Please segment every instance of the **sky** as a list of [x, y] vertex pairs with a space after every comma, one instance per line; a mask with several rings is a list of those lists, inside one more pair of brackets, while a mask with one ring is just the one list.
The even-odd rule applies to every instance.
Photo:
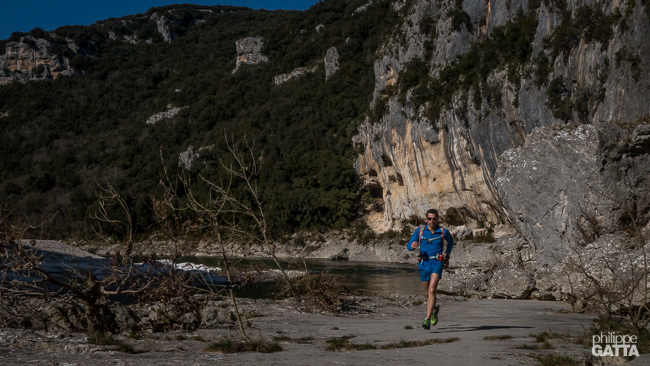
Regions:
[[223, 0], [204, 1], [180, 0], [175, 1], [155, 0], [21, 0], [3, 0], [0, 4], [0, 41], [9, 38], [12, 32], [27, 32], [36, 27], [49, 31], [64, 25], [89, 25], [108, 18], [144, 13], [152, 7], [181, 3], [185, 3], [205, 5], [231, 5], [270, 10], [282, 9], [289, 10], [305, 10], [319, 0]]

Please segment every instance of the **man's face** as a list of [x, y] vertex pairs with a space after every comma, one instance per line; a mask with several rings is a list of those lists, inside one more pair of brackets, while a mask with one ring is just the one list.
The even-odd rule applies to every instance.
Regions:
[[428, 214], [426, 218], [427, 224], [433, 226], [434, 226], [438, 223], [438, 219], [436, 215], [432, 214]]

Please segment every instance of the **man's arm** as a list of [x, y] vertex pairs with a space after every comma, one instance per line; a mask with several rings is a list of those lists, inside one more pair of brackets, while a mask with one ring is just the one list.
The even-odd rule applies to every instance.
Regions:
[[450, 256], [453, 248], [454, 242], [453, 238], [449, 231], [445, 229], [445, 239], [447, 243], [447, 246], [445, 255], [444, 268], [447, 268], [449, 265]]
[[408, 243], [407, 244], [407, 249], [410, 251], [416, 250], [418, 248], [419, 234], [419, 228], [413, 232], [413, 233]]

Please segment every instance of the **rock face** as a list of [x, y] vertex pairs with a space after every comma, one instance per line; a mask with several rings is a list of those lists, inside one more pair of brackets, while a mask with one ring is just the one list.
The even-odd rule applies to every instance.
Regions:
[[[650, 104], [642, 101], [650, 99], [650, 78], [647, 73], [650, 47], [645, 35], [650, 33], [650, 21], [639, 2], [628, 8], [621, 2], [607, 3], [596, 1], [567, 1], [565, 10], [542, 1], [538, 8], [529, 8], [533, 2], [514, 0], [510, 1], [462, 1], [462, 8], [456, 8], [456, 2], [417, 1], [408, 12], [398, 34], [385, 43], [375, 62], [375, 87], [372, 106], [381, 113], [362, 124], [354, 141], [360, 152], [355, 167], [365, 187], [375, 200], [374, 205], [381, 209], [368, 214], [367, 222], [373, 229], [380, 232], [401, 227], [404, 223], [420, 217], [430, 207], [439, 208], [448, 225], [464, 225], [471, 228], [508, 226], [511, 217], [508, 206], [501, 201], [496, 183], [496, 172], [503, 152], [521, 147], [536, 128], [571, 121], [590, 123], [602, 121], [632, 121], [650, 114]], [[459, 56], [469, 51], [474, 43], [483, 40], [515, 19], [519, 11], [532, 15], [537, 24], [528, 60], [513, 77], [506, 67], [496, 67], [480, 85], [483, 90], [491, 89], [497, 102], [490, 102], [486, 91], [479, 95], [473, 90], [454, 92], [450, 103], [441, 106], [439, 114], [427, 114], [428, 104], [417, 103], [412, 89], [400, 90], [400, 79], [415, 59], [425, 61], [429, 77], [435, 78]], [[555, 49], [547, 42], [562, 23], [562, 11], [568, 11], [575, 17], [585, 12], [586, 7], [608, 19], [619, 19], [606, 27], [611, 33], [611, 37], [598, 39], [585, 36], [569, 48]], [[531, 241], [530, 231], [542, 233], [545, 229], [535, 228], [533, 224], [522, 233]], [[562, 208], [557, 206], [553, 226], [561, 225]], [[523, 71], [537, 71], [541, 82]], [[538, 60], [548, 59], [547, 70]], [[594, 157], [580, 166], [586, 166], [598, 158]], [[465, 19], [456, 29], [457, 19]], [[625, 14], [623, 20], [614, 14]], [[557, 194], [557, 202], [564, 200]]]
[[263, 62], [267, 62], [268, 58], [261, 53], [261, 50], [263, 46], [263, 42], [261, 37], [249, 37], [236, 41], [236, 48], [238, 56], [237, 55], [236, 66], [232, 73], [236, 72], [241, 64], [255, 65]]
[[136, 35], [124, 35], [120, 38], [117, 34], [111, 31], [109, 31], [109, 38], [113, 40], [119, 40], [133, 44], [137, 44], [140, 43]]
[[648, 124], [642, 123], [635, 127], [622, 128], [614, 124], [583, 125], [573, 129], [565, 127], [541, 128], [535, 130], [522, 147], [505, 152], [496, 174], [497, 187], [504, 203], [508, 208], [512, 223], [527, 240], [535, 245], [537, 255], [536, 259], [539, 264], [553, 264], [575, 245], [585, 245], [592, 242], [602, 234], [614, 232], [630, 225], [630, 220], [640, 223], [648, 222], [647, 211], [650, 207], [650, 194], [647, 189], [650, 185], [650, 151], [645, 143]]
[[30, 36], [21, 37], [20, 42], [11, 42], [7, 43], [5, 54], [0, 56], [0, 85], [5, 85], [14, 82], [25, 82], [31, 80], [36, 80], [55, 79], [62, 75], [71, 75], [77, 72], [70, 65], [70, 60], [66, 57], [58, 56], [50, 53], [51, 44], [48, 40], [42, 39], [36, 39]]
[[324, 60], [325, 69], [326, 73], [326, 80], [334, 74], [339, 68], [339, 55], [336, 47], [332, 47], [327, 50]]
[[173, 107], [172, 105], [168, 105], [168, 110], [166, 111], [160, 112], [153, 115], [149, 117], [145, 123], [153, 125], [163, 120], [172, 118], [178, 114], [183, 108], [177, 107]]
[[150, 18], [152, 20], [156, 22], [157, 29], [163, 38], [165, 42], [170, 43], [174, 38], [178, 36], [178, 34], [171, 32], [169, 26], [173, 23], [173, 19], [171, 19], [163, 15], [160, 15], [156, 13], [153, 13]]
[[189, 146], [186, 151], [179, 153], [179, 162], [178, 166], [187, 169], [191, 169], [192, 165], [200, 158], [204, 152], [211, 150], [214, 145], [204, 146], [199, 148], [195, 151], [193, 146]]
[[[550, 260], [553, 253], [562, 253], [566, 251], [570, 242], [576, 241], [580, 236], [577, 224], [580, 217], [584, 215], [581, 211], [595, 201], [600, 202], [604, 199], [591, 192], [604, 192], [598, 169], [598, 134], [595, 126], [585, 125], [573, 130], [568, 130], [561, 127], [536, 129], [528, 138], [524, 146], [504, 153], [497, 174], [497, 186], [503, 200], [509, 208], [513, 223], [524, 236], [536, 245], [539, 261], [546, 262]], [[594, 207], [601, 217], [608, 209], [601, 204]]]
[[295, 69], [289, 73], [278, 75], [274, 77], [274, 82], [276, 85], [280, 85], [294, 78], [298, 78], [307, 73], [312, 73], [317, 70], [317, 66], [311, 68], [305, 67], [300, 67]]
[[189, 169], [194, 161], [200, 157], [200, 155], [199, 154], [194, 152], [194, 150], [193, 146], [189, 146], [187, 150], [179, 154], [179, 162], [178, 166], [180, 167], [184, 167], [185, 169]]

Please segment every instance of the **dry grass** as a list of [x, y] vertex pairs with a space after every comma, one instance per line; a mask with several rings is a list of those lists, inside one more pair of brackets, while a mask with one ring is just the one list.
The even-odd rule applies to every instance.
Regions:
[[282, 351], [284, 349], [275, 341], [257, 340], [253, 340], [250, 342], [238, 341], [228, 338], [226, 338], [214, 343], [204, 349], [205, 352], [233, 353], [250, 352], [269, 353]]
[[499, 340], [504, 340], [513, 339], [514, 337], [510, 335], [503, 335], [499, 336], [487, 336], [482, 339], [485, 340], [494, 341]]
[[411, 341], [401, 340], [380, 346], [367, 343], [361, 344], [357, 344], [350, 342], [351, 336], [346, 336], [342, 337], [332, 338], [328, 340], [326, 350], [335, 351], [360, 350], [370, 350], [381, 349], [385, 350], [392, 349], [419, 347], [437, 344], [451, 343], [460, 340], [456, 337], [441, 339], [430, 339], [422, 341]]

